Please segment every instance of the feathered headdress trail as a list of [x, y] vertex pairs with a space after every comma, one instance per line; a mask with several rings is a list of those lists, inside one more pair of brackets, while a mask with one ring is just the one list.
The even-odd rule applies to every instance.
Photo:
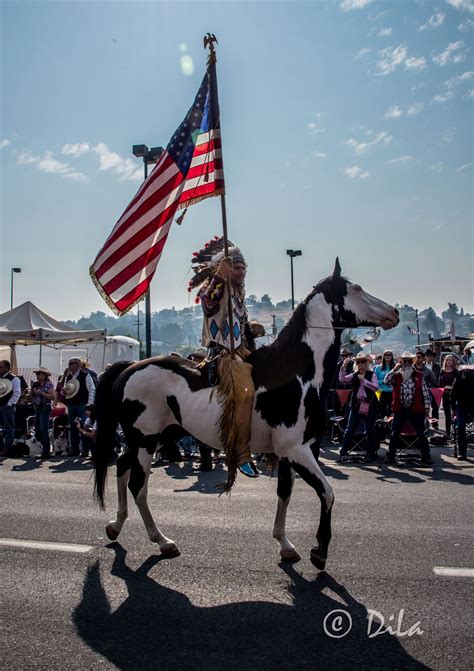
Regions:
[[[224, 237], [216, 236], [205, 244], [203, 248], [197, 252], [194, 252], [191, 261], [191, 269], [194, 274], [191, 278], [188, 284], [188, 293], [199, 287], [195, 303], [199, 303], [201, 292], [207, 287], [208, 283], [215, 273], [218, 267], [220, 262], [225, 256], [224, 245]], [[241, 250], [228, 240], [228, 255], [235, 261], [239, 261], [246, 263]]]

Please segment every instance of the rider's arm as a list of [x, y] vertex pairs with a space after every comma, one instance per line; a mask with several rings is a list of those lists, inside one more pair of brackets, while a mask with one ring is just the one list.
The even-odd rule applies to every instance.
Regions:
[[200, 297], [203, 311], [206, 316], [212, 316], [218, 312], [221, 301], [224, 295], [226, 283], [224, 278], [217, 275], [215, 275], [207, 288]]

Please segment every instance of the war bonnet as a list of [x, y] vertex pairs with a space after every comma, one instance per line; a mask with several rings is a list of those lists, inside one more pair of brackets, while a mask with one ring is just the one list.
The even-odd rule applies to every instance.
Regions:
[[[216, 236], [211, 240], [198, 252], [193, 253], [193, 257], [191, 260], [193, 275], [188, 285], [189, 292], [199, 287], [214, 275], [220, 262], [225, 257], [224, 246], [224, 238]], [[228, 243], [228, 256], [235, 262], [239, 261], [246, 264], [245, 259], [240, 249], [229, 240]]]

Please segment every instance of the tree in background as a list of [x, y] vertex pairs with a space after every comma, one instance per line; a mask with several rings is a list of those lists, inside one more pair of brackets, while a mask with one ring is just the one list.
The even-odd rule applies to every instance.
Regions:
[[420, 329], [426, 336], [421, 340], [428, 340], [429, 333], [433, 338], [437, 338], [441, 337], [444, 326], [443, 320], [439, 318], [433, 308], [430, 307], [420, 312]]

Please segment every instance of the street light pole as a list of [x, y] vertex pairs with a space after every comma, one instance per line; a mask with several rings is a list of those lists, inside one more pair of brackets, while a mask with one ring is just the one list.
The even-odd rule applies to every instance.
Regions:
[[11, 268], [11, 308], [9, 309], [13, 309], [13, 277], [14, 273], [21, 273], [21, 268], [17, 267], [13, 267], [15, 268]]
[[294, 283], [293, 262], [293, 258], [297, 256], [301, 256], [303, 251], [299, 250], [295, 250], [289, 249], [291, 250], [286, 250], [287, 255], [290, 257], [291, 277], [291, 292], [292, 308], [292, 312], [294, 309]]
[[[163, 147], [154, 147], [150, 149], [142, 143], [141, 145], [134, 145], [132, 150], [135, 157], [143, 158], [144, 168], [144, 180], [146, 181], [148, 174], [148, 165], [156, 163], [160, 157], [164, 150]], [[151, 358], [151, 301], [150, 288], [145, 296], [145, 330], [146, 352], [146, 357]]]

